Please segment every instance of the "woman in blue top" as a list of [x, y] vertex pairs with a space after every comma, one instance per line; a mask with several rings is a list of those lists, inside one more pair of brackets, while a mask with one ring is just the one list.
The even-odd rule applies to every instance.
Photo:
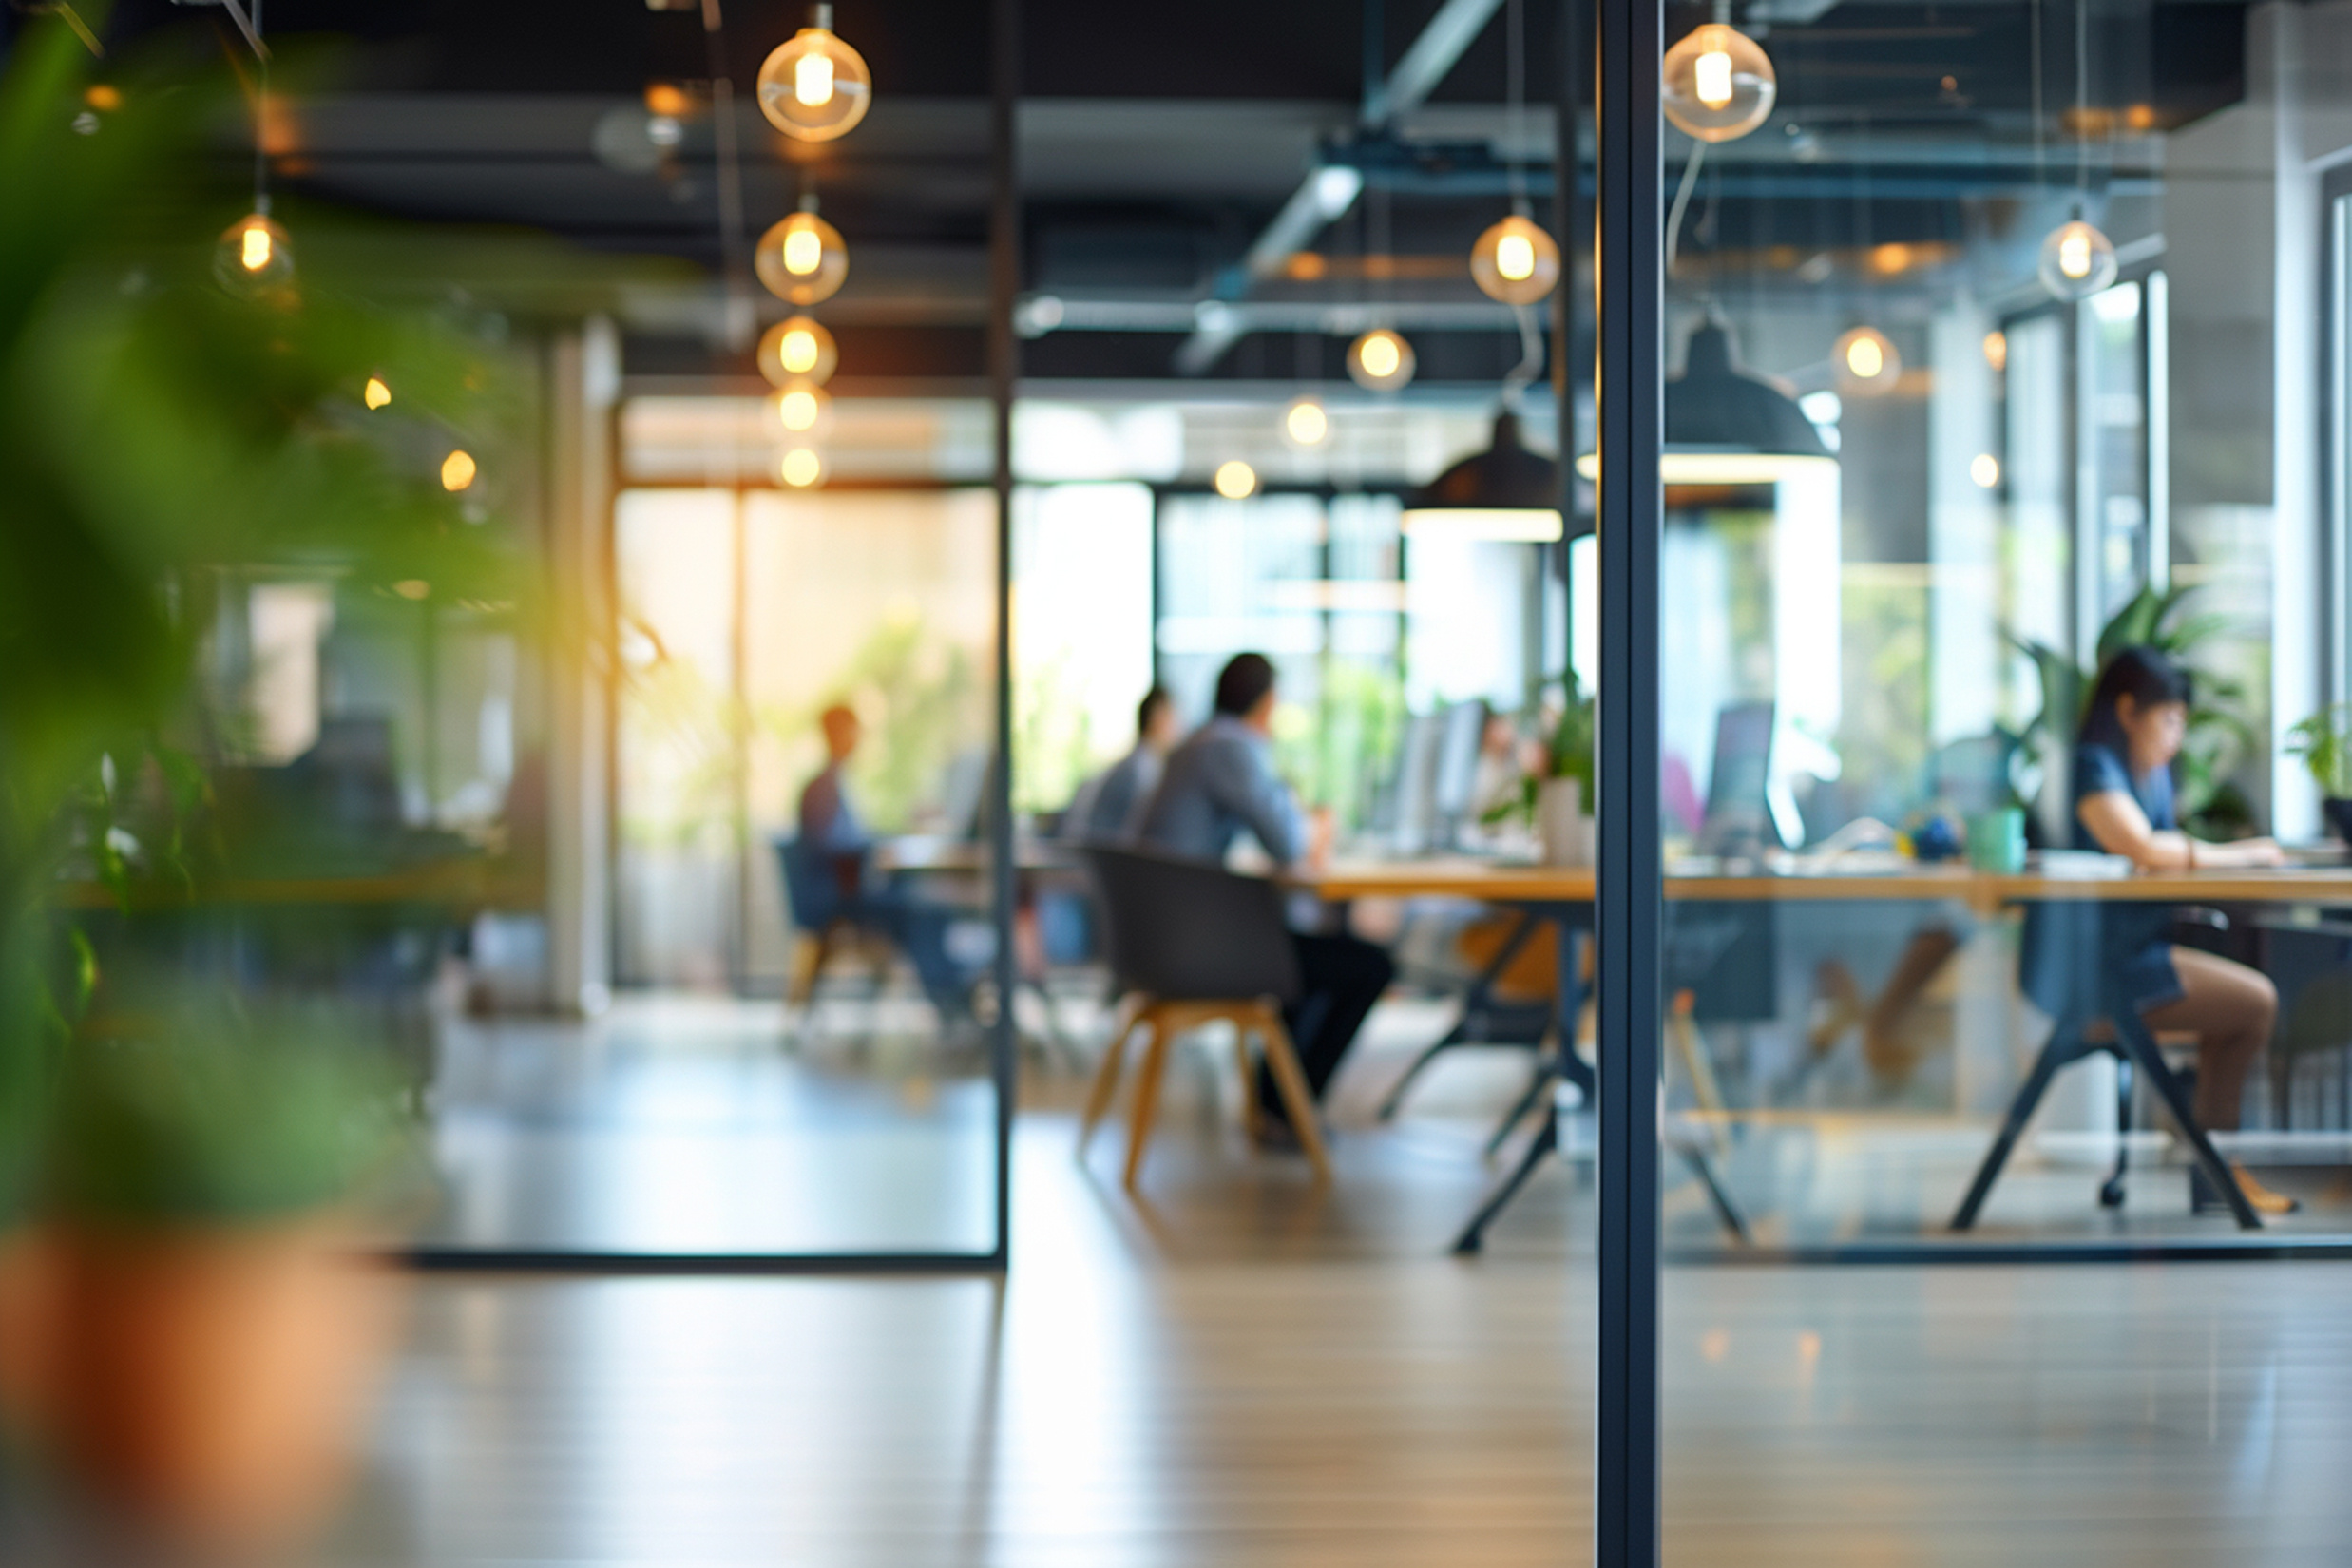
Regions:
[[[2184, 742], [2192, 686], [2188, 673], [2154, 648], [2141, 646], [2118, 652], [2102, 671], [2081, 727], [2074, 761], [2076, 847], [2128, 857], [2144, 871], [2275, 865], [2282, 859], [2275, 842], [2261, 838], [2224, 845], [2200, 842], [2178, 828], [2170, 769]], [[2216, 955], [2169, 943], [2170, 911], [2151, 907], [2108, 910], [2107, 945], [2126, 967], [2129, 993], [2151, 1029], [2193, 1032], [2200, 1041], [2194, 1113], [2209, 1132], [2237, 1128], [2245, 1076], [2268, 1043], [2277, 1009], [2276, 988], [2262, 972]], [[2238, 1181], [2256, 1209], [2270, 1214], [2292, 1212], [2294, 1200], [2262, 1187], [2239, 1168]]]

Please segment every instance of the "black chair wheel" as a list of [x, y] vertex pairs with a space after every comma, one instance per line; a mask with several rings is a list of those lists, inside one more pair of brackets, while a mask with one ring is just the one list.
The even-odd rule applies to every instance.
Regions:
[[2107, 1209], [2117, 1209], [2124, 1205], [2126, 1194], [2123, 1179], [2119, 1176], [2111, 1176], [2098, 1189], [2098, 1200], [2101, 1207]]

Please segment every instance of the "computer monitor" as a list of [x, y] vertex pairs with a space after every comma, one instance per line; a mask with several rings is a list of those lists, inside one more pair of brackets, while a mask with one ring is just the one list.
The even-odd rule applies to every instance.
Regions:
[[1771, 702], [1751, 702], [1730, 705], [1718, 713], [1712, 763], [1699, 846], [1705, 853], [1738, 853], [1777, 846], [1781, 839], [1770, 802], [1770, 766], [1775, 710]]
[[1475, 806], [1478, 766], [1490, 710], [1483, 700], [1475, 699], [1451, 705], [1444, 712], [1435, 765], [1432, 792], [1432, 838], [1443, 845], [1457, 842]]
[[1436, 832], [1437, 778], [1446, 728], [1446, 710], [1442, 706], [1429, 714], [1409, 716], [1400, 750], [1394, 790], [1394, 806], [1391, 829], [1396, 851], [1409, 854], [1427, 848]]

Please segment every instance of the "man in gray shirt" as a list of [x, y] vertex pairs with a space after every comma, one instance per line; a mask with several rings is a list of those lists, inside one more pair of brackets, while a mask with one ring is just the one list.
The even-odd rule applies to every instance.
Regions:
[[[1147, 848], [1219, 865], [1246, 832], [1279, 868], [1319, 859], [1327, 847], [1291, 792], [1275, 774], [1271, 755], [1272, 723], [1276, 701], [1273, 667], [1263, 655], [1244, 652], [1228, 661], [1217, 680], [1213, 717], [1169, 755], [1158, 786], [1143, 813], [1138, 837]], [[1292, 933], [1304, 988], [1285, 1012], [1285, 1022], [1312, 1091], [1320, 1099], [1365, 1019], [1394, 976], [1393, 965], [1385, 950], [1352, 936]], [[1268, 1073], [1261, 1065], [1258, 1103], [1272, 1121], [1281, 1122], [1281, 1102]]]
[[1138, 741], [1126, 756], [1080, 787], [1064, 814], [1060, 836], [1072, 842], [1121, 844], [1129, 840], [1160, 778], [1166, 758], [1177, 741], [1181, 719], [1171, 694], [1162, 686], [1155, 684], [1138, 705]]

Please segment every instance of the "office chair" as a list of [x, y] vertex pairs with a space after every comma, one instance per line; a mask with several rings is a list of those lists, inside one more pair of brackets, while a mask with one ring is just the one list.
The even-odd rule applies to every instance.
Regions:
[[774, 840], [785, 895], [785, 911], [792, 927], [799, 936], [786, 995], [787, 1004], [805, 1007], [813, 1001], [818, 979], [836, 953], [866, 947], [880, 955], [870, 965], [870, 995], [880, 994], [889, 962], [887, 939], [857, 922], [850, 913], [831, 855], [794, 836]]
[[[2095, 898], [2045, 902], [2036, 910], [2050, 961], [2042, 966], [2038, 982], [2029, 976], [2028, 992], [2057, 1021], [2011, 1104], [1950, 1225], [1954, 1231], [1969, 1231], [2018, 1138], [2058, 1071], [2096, 1054], [2109, 1054], [2119, 1061], [2117, 1164], [2098, 1191], [2103, 1208], [2123, 1203], [2135, 1077], [2144, 1075], [2169, 1112], [2212, 1188], [2224, 1197], [2241, 1230], [2260, 1229], [2262, 1222], [2192, 1112], [2187, 1083], [2163, 1060], [2164, 1046], [2195, 1038], [2170, 1034], [2161, 1039], [2150, 1029], [2116, 977], [2120, 966], [2100, 938], [2104, 908]], [[2182, 910], [2180, 922], [2209, 929], [2228, 929], [2228, 920], [2216, 910]]]
[[1135, 1190], [1150, 1136], [1169, 1044], [1176, 1038], [1213, 1022], [1232, 1023], [1241, 1079], [1245, 1127], [1255, 1136], [1258, 1113], [1248, 1039], [1257, 1035], [1290, 1120], [1321, 1185], [1331, 1176], [1311, 1097], [1282, 1018], [1282, 1004], [1298, 997], [1301, 982], [1277, 888], [1264, 879], [1236, 875], [1217, 867], [1136, 851], [1086, 846], [1080, 851], [1100, 896], [1110, 965], [1122, 997], [1082, 1115], [1078, 1149], [1081, 1158], [1117, 1089], [1129, 1038], [1140, 1030], [1146, 1039], [1132, 1100], [1123, 1186]]

